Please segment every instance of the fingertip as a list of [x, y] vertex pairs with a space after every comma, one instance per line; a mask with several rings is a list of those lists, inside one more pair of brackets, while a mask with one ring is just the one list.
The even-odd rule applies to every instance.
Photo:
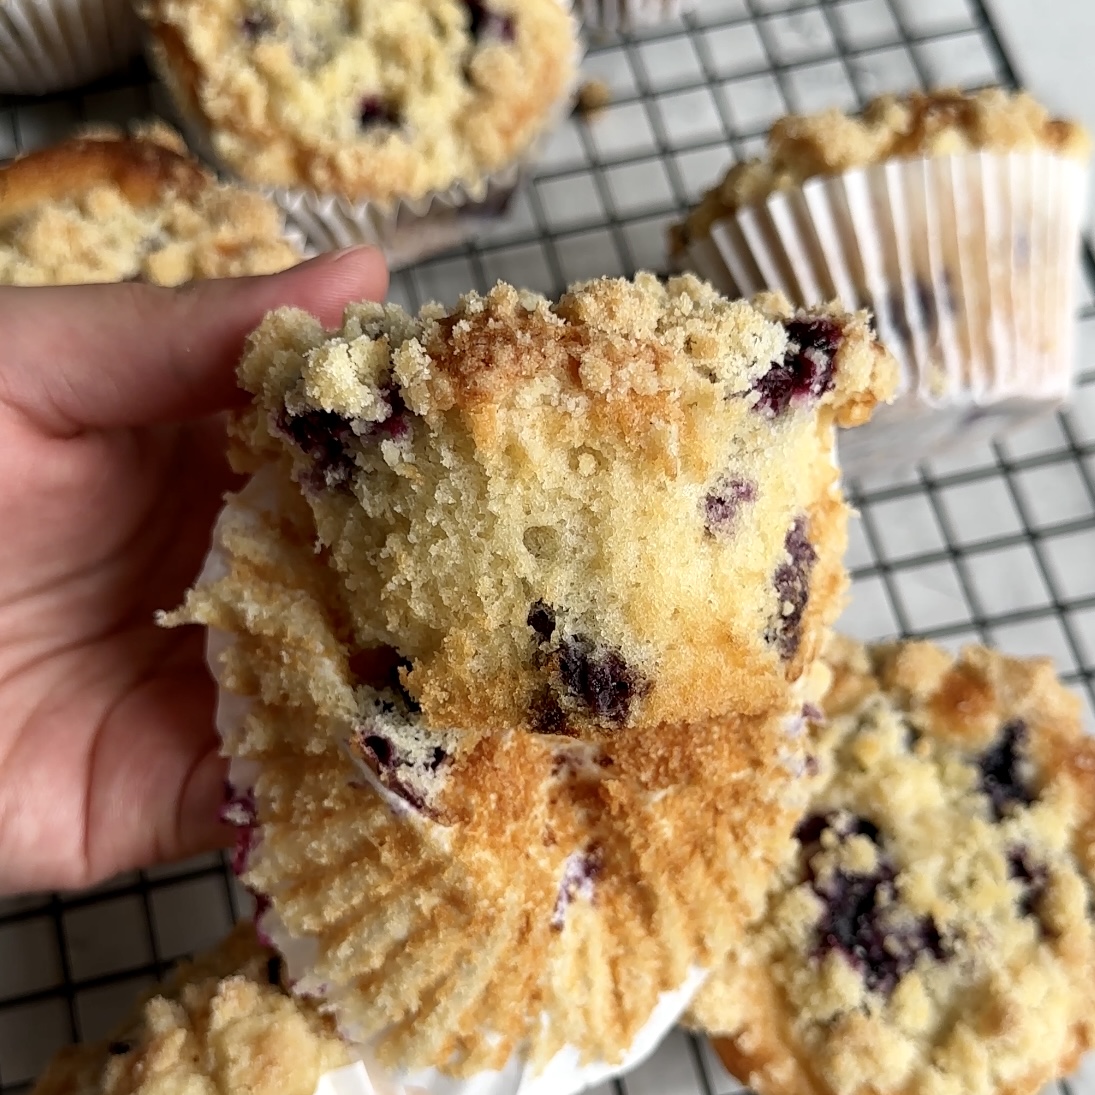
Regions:
[[372, 246], [358, 246], [339, 251], [325, 253], [304, 262], [282, 276], [302, 286], [303, 299], [293, 292], [293, 303], [313, 313], [327, 326], [339, 324], [346, 305], [363, 300], [382, 301], [387, 293], [389, 281], [388, 267], [382, 252]]

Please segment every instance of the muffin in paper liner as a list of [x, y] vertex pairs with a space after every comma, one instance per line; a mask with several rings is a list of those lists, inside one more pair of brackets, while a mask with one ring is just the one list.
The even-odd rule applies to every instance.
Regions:
[[811, 800], [772, 882], [766, 909], [698, 994], [686, 1021], [712, 1034], [714, 1047], [730, 1071], [760, 1095], [878, 1095], [955, 1092], [965, 1095], [1030, 1095], [1073, 1070], [1095, 1041], [1095, 741], [1083, 731], [1080, 699], [1060, 684], [1049, 658], [1018, 659], [972, 645], [956, 655], [924, 641], [865, 646], [840, 638], [827, 652], [833, 683], [821, 705], [827, 720], [811, 725]]
[[609, 34], [652, 26], [675, 19], [697, 7], [699, 0], [579, 0], [581, 16], [586, 26], [592, 30]]
[[342, 1035], [389, 1071], [385, 1074], [436, 1095], [571, 1095], [632, 1066], [653, 1050], [757, 906], [773, 862], [799, 810], [801, 705], [819, 695], [824, 677], [811, 673], [793, 714], [717, 720], [588, 739], [496, 729], [481, 733], [429, 729], [398, 685], [364, 685], [384, 672], [349, 651], [332, 611], [331, 571], [315, 563], [315, 529], [303, 500], [268, 472], [259, 472], [222, 513], [206, 570], [179, 621], [208, 624], [210, 664], [220, 683], [218, 724], [231, 765], [232, 797], [225, 816], [241, 828], [234, 866], [259, 899], [258, 928], [285, 956], [294, 991], [335, 1015]]
[[[172, 0], [144, 0], [138, 6], [145, 21], [145, 49], [151, 64], [171, 94], [180, 124], [194, 150], [217, 169], [257, 187], [274, 199], [317, 252], [368, 243], [382, 249], [391, 268], [397, 269], [456, 246], [489, 229], [505, 215], [514, 194], [535, 163], [545, 142], [570, 111], [578, 83], [584, 44], [572, 0], [555, 0], [565, 14], [568, 28], [565, 55], [561, 52], [551, 76], [557, 85], [534, 126], [527, 120], [534, 112], [527, 109], [512, 130], [525, 134], [519, 141], [507, 133], [501, 142], [511, 149], [501, 160], [495, 151], [490, 168], [439, 174], [434, 165], [428, 173], [438, 184], [422, 187], [420, 174], [402, 188], [394, 183], [391, 172], [372, 179], [368, 162], [347, 168], [348, 156], [318, 145], [314, 164], [310, 148], [297, 148], [271, 160], [242, 151], [240, 134], [219, 135], [202, 107], [199, 67], [188, 49], [183, 28], [192, 15]], [[474, 20], [507, 19], [511, 36], [515, 14], [492, 17], [485, 5]], [[267, 119], [261, 132], [263, 144], [269, 144], [273, 120]], [[386, 110], [366, 94], [363, 110]], [[243, 24], [271, 17], [261, 14], [243, 17]], [[212, 9], [223, 3], [219, 0], [208, 0]], [[222, 0], [226, 5], [239, 5], [236, 0]], [[450, 0], [433, 0], [436, 7]]]
[[140, 52], [140, 25], [129, 0], [5, 0], [0, 5], [0, 93], [36, 95], [78, 87], [122, 67]]
[[[695, 270], [724, 290], [745, 293], [773, 287], [800, 305], [838, 297], [845, 306], [871, 308], [879, 335], [901, 366], [901, 391], [892, 406], [881, 409], [867, 428], [841, 435], [841, 464], [850, 475], [910, 463], [994, 436], [1064, 402], [1071, 391], [1075, 357], [1074, 270], [1085, 200], [1087, 140], [1077, 129], [1040, 132], [1028, 121], [1031, 101], [991, 92], [969, 97], [945, 93], [920, 98], [897, 123], [910, 149], [930, 154], [909, 156], [879, 118], [852, 135], [862, 146], [834, 141], [834, 172], [810, 159], [819, 154], [792, 130], [781, 152], [786, 162], [770, 165], [757, 195], [748, 198], [750, 164], [739, 168], [742, 194], [696, 232], [687, 223], [673, 232], [674, 264]], [[968, 109], [996, 115], [1007, 131], [978, 133], [959, 113]]]

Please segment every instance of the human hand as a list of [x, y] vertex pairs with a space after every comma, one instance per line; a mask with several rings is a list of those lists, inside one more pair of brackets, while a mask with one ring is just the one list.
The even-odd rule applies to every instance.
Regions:
[[297, 304], [335, 325], [347, 301], [384, 296], [387, 272], [374, 251], [325, 256], [277, 276], [201, 283], [173, 291], [138, 284], [34, 289], [0, 288], [0, 616], [0, 893], [87, 886], [123, 870], [185, 856], [229, 842], [231, 833], [216, 820], [225, 777], [213, 725], [214, 687], [203, 662], [203, 636], [197, 628], [163, 631], [153, 623], [155, 609], [175, 607], [200, 569], [223, 493], [232, 483], [224, 456], [223, 410], [239, 399], [234, 370], [245, 336], [274, 306]]

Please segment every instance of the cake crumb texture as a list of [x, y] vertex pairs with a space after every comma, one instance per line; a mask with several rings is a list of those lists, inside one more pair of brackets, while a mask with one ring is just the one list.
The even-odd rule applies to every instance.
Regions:
[[[314, 526], [306, 503], [266, 470], [229, 504], [219, 523], [215, 575], [192, 595], [184, 618], [206, 623], [218, 637], [217, 670], [225, 703], [219, 729], [238, 778], [251, 771], [253, 784], [238, 784], [229, 814], [240, 828], [234, 866], [265, 909], [258, 925], [288, 957], [295, 992], [318, 998], [349, 1038], [370, 1045], [383, 1065], [400, 1070], [434, 1067], [459, 1078], [502, 1067], [516, 1054], [538, 1068], [569, 1046], [583, 1061], [620, 1062], [660, 1000], [718, 962], [760, 905], [769, 875], [799, 813], [801, 710], [750, 717], [706, 718], [581, 737], [489, 724], [477, 729], [431, 727], [399, 680], [397, 659], [354, 650], [338, 597], [339, 577], [316, 558]], [[820, 695], [824, 681], [813, 674], [801, 689], [800, 705]]]
[[576, 284], [557, 303], [501, 284], [484, 296], [471, 292], [451, 314], [431, 305], [414, 318], [397, 307], [365, 303], [349, 308], [341, 331], [329, 332], [298, 311], [275, 313], [254, 333], [239, 376], [255, 403], [234, 422], [236, 466], [249, 473], [268, 466], [306, 500], [355, 650], [393, 650], [403, 686], [433, 728], [498, 725], [568, 734], [607, 732], [625, 726], [788, 709], [790, 689], [812, 662], [843, 600], [847, 510], [832, 457], [833, 423], [856, 424], [893, 391], [895, 365], [868, 328], [866, 316], [828, 307], [795, 314], [780, 298], [731, 303], [694, 278], [639, 277]]

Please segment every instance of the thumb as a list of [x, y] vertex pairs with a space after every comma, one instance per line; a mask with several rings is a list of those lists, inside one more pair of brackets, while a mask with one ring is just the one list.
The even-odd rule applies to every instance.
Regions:
[[346, 304], [361, 299], [382, 299], [387, 287], [387, 272], [381, 253], [366, 247], [318, 257], [277, 275], [196, 282], [179, 289], [130, 284], [0, 289], [0, 328], [5, 334], [4, 354], [0, 355], [0, 400], [18, 409], [46, 432], [63, 435], [89, 429], [129, 427], [197, 417], [227, 407], [239, 398], [234, 371], [245, 339], [268, 311], [287, 304], [315, 314], [325, 325], [336, 325]]

